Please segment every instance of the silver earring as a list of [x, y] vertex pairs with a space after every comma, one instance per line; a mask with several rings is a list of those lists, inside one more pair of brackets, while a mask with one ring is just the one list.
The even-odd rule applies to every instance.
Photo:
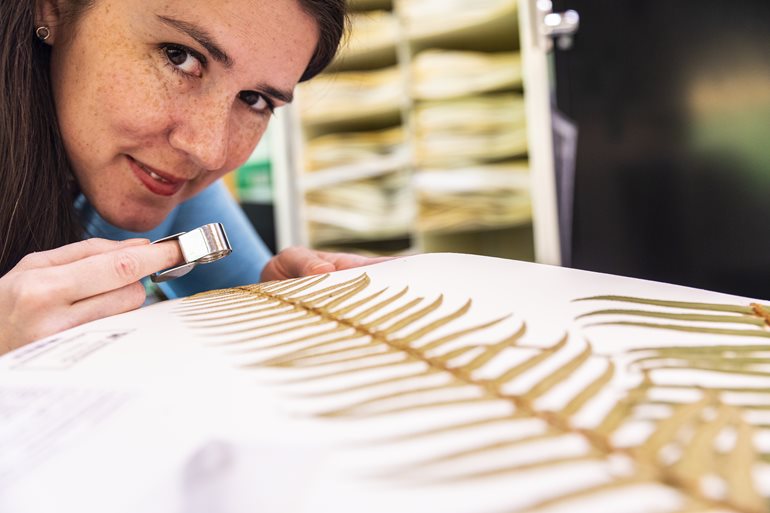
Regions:
[[36, 28], [35, 34], [39, 40], [44, 41], [48, 39], [50, 35], [50, 31], [49, 27], [43, 25]]

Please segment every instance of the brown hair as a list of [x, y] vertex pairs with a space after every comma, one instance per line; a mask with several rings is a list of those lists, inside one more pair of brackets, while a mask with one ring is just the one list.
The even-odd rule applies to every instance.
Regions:
[[300, 81], [306, 81], [312, 78], [325, 69], [334, 57], [347, 26], [346, 5], [346, 0], [298, 0], [304, 11], [316, 20], [319, 28], [319, 40], [316, 46], [315, 51]]
[[[73, 204], [77, 188], [59, 131], [50, 82], [50, 47], [35, 38], [35, 0], [25, 0], [18, 2], [4, 2], [0, 14], [0, 141], [0, 193], [3, 199], [0, 205], [0, 277], [8, 272], [26, 254], [58, 247], [83, 238], [82, 228]], [[298, 0], [304, 11], [317, 20], [320, 36], [313, 55], [300, 80], [305, 81], [320, 73], [334, 57], [347, 24], [345, 0]], [[72, 23], [93, 4], [94, 0], [68, 0], [63, 19]]]
[[73, 205], [72, 176], [59, 132], [50, 84], [49, 67], [49, 48], [37, 40], [34, 33], [34, 1], [4, 3], [0, 20], [0, 127], [0, 192], [3, 198], [0, 208], [0, 275], [5, 274], [26, 254], [63, 245], [79, 239], [80, 229]]

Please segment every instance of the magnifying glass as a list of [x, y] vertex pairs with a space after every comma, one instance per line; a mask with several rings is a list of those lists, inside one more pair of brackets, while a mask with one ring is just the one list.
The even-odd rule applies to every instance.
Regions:
[[151, 274], [151, 280], [156, 283], [178, 278], [190, 272], [196, 265], [210, 263], [222, 259], [231, 253], [232, 249], [222, 223], [211, 223], [188, 232], [183, 232], [168, 236], [152, 242], [152, 244], [173, 240], [177, 240], [181, 250], [185, 263], [178, 266]]

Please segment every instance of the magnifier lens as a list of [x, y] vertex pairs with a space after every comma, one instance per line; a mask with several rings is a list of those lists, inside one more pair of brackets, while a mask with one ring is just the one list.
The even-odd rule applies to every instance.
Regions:
[[232, 249], [222, 223], [211, 223], [188, 232], [183, 232], [154, 241], [152, 244], [176, 239], [186, 262], [176, 267], [152, 274], [151, 278], [153, 282], [161, 282], [180, 277], [188, 273], [198, 264], [210, 263], [222, 259], [231, 253]]

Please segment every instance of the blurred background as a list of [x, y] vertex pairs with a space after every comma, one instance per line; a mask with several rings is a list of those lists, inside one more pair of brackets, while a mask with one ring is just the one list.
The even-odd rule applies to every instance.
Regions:
[[748, 0], [738, 3], [721, 0], [643, 1], [613, 0], [350, 0], [352, 31], [335, 63], [322, 75], [299, 86], [294, 104], [277, 112], [267, 134], [248, 162], [228, 178], [230, 187], [265, 240], [275, 250], [297, 244], [323, 249], [390, 255], [450, 251], [520, 259], [664, 281], [763, 298], [770, 297], [770, 239], [764, 229], [770, 217], [770, 71], [770, 1]]

